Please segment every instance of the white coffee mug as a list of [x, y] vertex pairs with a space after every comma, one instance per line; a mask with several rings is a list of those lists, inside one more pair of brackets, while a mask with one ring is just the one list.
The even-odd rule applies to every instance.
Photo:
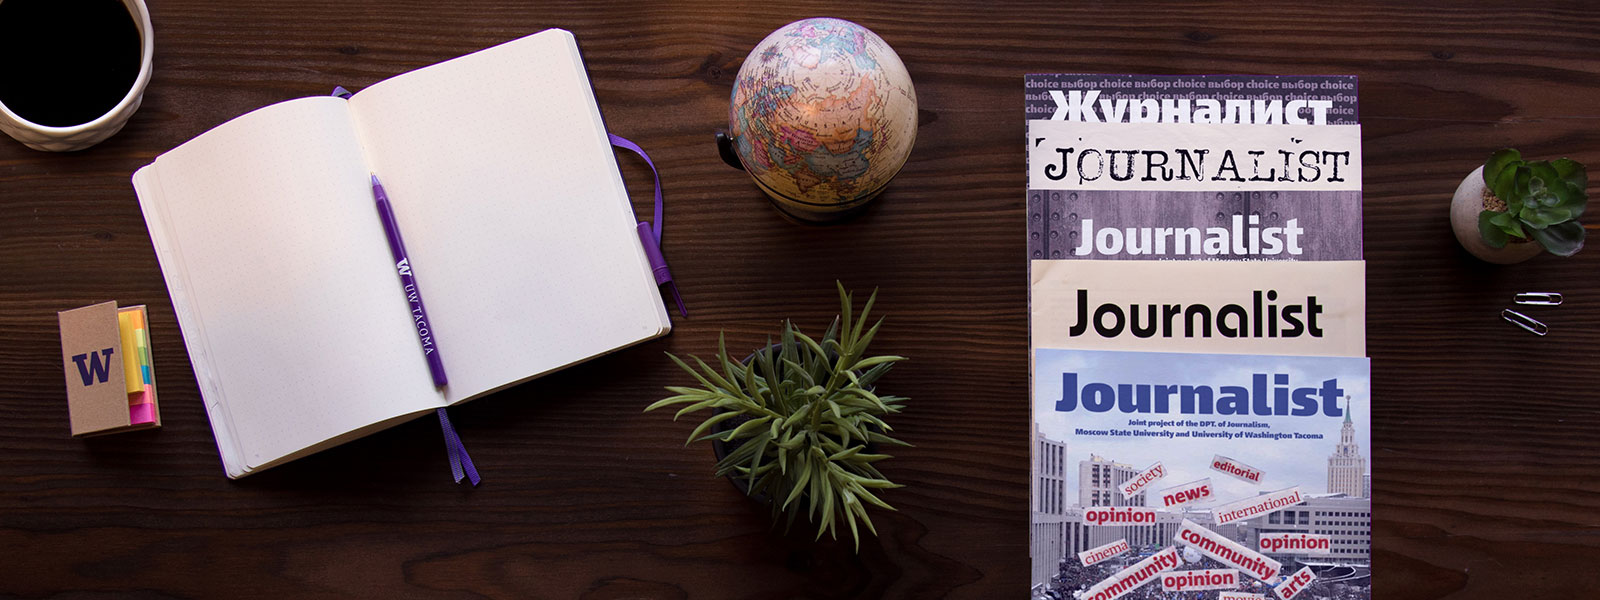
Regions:
[[46, 151], [72, 151], [85, 149], [106, 139], [121, 130], [131, 116], [139, 107], [152, 70], [153, 32], [149, 12], [144, 0], [122, 0], [134, 21], [141, 39], [141, 54], [139, 74], [130, 89], [117, 105], [108, 112], [86, 123], [62, 127], [47, 126], [32, 122], [18, 115], [0, 102], [0, 130], [31, 148]]

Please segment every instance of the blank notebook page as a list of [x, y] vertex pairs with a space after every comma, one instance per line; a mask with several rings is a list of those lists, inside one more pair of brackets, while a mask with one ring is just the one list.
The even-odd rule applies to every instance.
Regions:
[[449, 378], [448, 401], [456, 402], [666, 333], [670, 326], [634, 227], [633, 214], [572, 36], [561, 29], [547, 31], [387, 80], [356, 94], [350, 101], [367, 159], [390, 195]]
[[165, 154], [135, 177], [140, 197], [220, 445], [231, 476], [372, 423], [443, 404], [434, 389], [391, 262], [346, 101], [329, 97], [295, 100], [268, 107], [226, 123]]

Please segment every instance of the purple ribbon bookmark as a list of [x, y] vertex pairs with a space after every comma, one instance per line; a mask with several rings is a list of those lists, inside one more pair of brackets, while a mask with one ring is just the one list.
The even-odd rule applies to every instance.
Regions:
[[456, 483], [462, 482], [463, 478], [468, 478], [473, 486], [479, 485], [480, 477], [460, 438], [451, 424], [445, 408], [438, 408], [437, 412], [445, 440], [449, 462]]
[[654, 222], [642, 221], [637, 224], [637, 231], [644, 250], [652, 269], [652, 273], [658, 286], [666, 285], [682, 315], [687, 318], [687, 311], [669, 269], [660, 247], [663, 230], [663, 197], [658, 171], [648, 155], [636, 144], [618, 135], [607, 133], [612, 145], [629, 150], [643, 158], [652, 171], [654, 179]]

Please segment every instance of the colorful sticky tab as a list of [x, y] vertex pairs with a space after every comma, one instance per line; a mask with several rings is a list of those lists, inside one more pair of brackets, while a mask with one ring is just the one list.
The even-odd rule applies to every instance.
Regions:
[[118, 321], [124, 357], [126, 387], [128, 391], [129, 415], [131, 425], [155, 423], [157, 419], [152, 364], [144, 307], [132, 307], [118, 311]]
[[144, 385], [140, 391], [129, 395], [129, 405], [146, 404], [154, 404], [154, 393], [153, 386], [149, 385]]
[[144, 403], [129, 406], [130, 425], [155, 423], [155, 405], [152, 403]]
[[149, 351], [149, 344], [148, 335], [141, 317], [135, 324], [136, 343], [140, 365], [141, 382], [144, 386], [153, 384], [152, 363]]
[[143, 383], [137, 375], [141, 371], [139, 353], [135, 342], [134, 321], [137, 317], [134, 311], [124, 310], [117, 313], [119, 330], [120, 346], [124, 368], [125, 389], [127, 394], [143, 393]]

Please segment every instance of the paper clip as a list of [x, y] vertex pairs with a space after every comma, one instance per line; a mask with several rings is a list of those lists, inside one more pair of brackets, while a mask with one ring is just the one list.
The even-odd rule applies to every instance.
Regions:
[[1562, 304], [1563, 298], [1560, 293], [1540, 293], [1530, 292], [1528, 293], [1519, 293], [1514, 296], [1514, 303], [1521, 305], [1545, 305], [1554, 306]]
[[1547, 334], [1548, 328], [1546, 324], [1511, 309], [1506, 309], [1502, 311], [1502, 318], [1536, 335], [1543, 336]]

